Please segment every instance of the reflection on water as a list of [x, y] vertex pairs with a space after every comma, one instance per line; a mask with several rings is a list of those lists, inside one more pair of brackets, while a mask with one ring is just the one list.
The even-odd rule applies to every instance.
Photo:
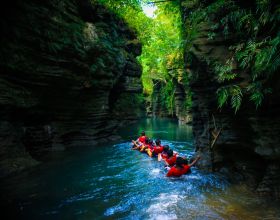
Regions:
[[1, 202], [2, 206], [9, 216], [13, 216], [19, 219], [161, 219], [280, 219], [279, 203], [261, 201], [242, 186], [231, 186], [222, 176], [197, 170], [193, 168], [191, 174], [176, 178], [165, 178], [166, 171], [162, 163], [139, 152], [130, 150], [130, 139], [135, 139], [135, 134], [142, 130], [146, 130], [149, 136], [154, 138], [161, 137], [163, 144], [168, 144], [175, 150], [188, 157], [194, 153], [191, 144], [191, 128], [187, 126], [178, 127], [174, 121], [153, 121], [149, 120], [119, 131], [124, 139], [123, 143], [92, 148], [76, 149], [68, 152], [58, 159], [35, 169], [4, 181], [1, 184]]
[[184, 125], [186, 124], [178, 125], [177, 120], [165, 119], [160, 119], [160, 120], [155, 118], [153, 119], [148, 118], [140, 121], [136, 124], [131, 125], [127, 127], [123, 128], [119, 131], [120, 135], [126, 139], [136, 139], [140, 133], [141, 131], [145, 131], [147, 136], [153, 138], [158, 138], [173, 141], [177, 141], [192, 142], [192, 127], [189, 125]]

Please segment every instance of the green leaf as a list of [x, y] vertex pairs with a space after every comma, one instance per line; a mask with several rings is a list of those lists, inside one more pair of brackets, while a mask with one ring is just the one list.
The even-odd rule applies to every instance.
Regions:
[[217, 93], [218, 99], [218, 107], [221, 108], [222, 108], [227, 101], [229, 95], [228, 92], [227, 88], [223, 87], [221, 88], [219, 88], [216, 93]]
[[256, 106], [257, 109], [261, 104], [264, 98], [263, 94], [260, 90], [255, 92], [250, 96], [250, 100], [254, 102]]
[[242, 92], [240, 87], [236, 85], [235, 85], [230, 88], [231, 98], [231, 105], [233, 109], [234, 107], [235, 113], [240, 109], [240, 108], [242, 100]]

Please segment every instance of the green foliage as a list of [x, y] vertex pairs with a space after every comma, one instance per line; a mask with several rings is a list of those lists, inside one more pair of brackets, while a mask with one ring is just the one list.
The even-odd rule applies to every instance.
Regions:
[[236, 85], [235, 85], [230, 88], [231, 100], [231, 105], [233, 109], [234, 107], [235, 113], [239, 110], [239, 109], [241, 105], [242, 97], [243, 95], [240, 87]]
[[[230, 25], [233, 25], [240, 38], [246, 39], [246, 41], [234, 46], [235, 57], [239, 64], [240, 68], [251, 74], [251, 81], [247, 89], [250, 96], [250, 100], [255, 103], [256, 109], [260, 106], [266, 94], [272, 93], [269, 88], [264, 88], [265, 84], [280, 67], [280, 36], [279, 23], [280, 19], [279, 12], [279, 3], [273, 6], [272, 2], [269, 0], [258, 0], [256, 5], [257, 9], [256, 11], [241, 9], [235, 6], [235, 10], [225, 17], [224, 21]], [[244, 33], [244, 29], [248, 30]]]
[[[143, 43], [142, 55], [138, 58], [143, 67], [143, 73], [142, 77], [143, 81], [146, 81], [151, 83], [153, 79], [159, 80], [165, 82], [172, 78], [170, 74], [175, 78], [178, 74], [178, 70], [183, 68], [183, 55], [181, 40], [180, 29], [178, 24], [180, 20], [179, 8], [173, 7], [167, 7], [169, 4], [165, 4], [158, 8], [156, 18], [152, 20], [152, 24], [149, 33], [150, 37], [148, 41]], [[144, 88], [146, 85], [144, 83]]]
[[175, 92], [174, 83], [173, 85], [172, 81], [168, 81], [170, 82], [167, 82], [166, 86], [162, 88], [163, 95], [164, 93], [165, 95], [165, 101], [164, 103], [168, 110], [170, 115], [173, 115], [174, 113], [175, 106], [174, 103], [175, 99], [174, 101], [174, 90]]
[[218, 102], [218, 107], [220, 108], [226, 104], [228, 97], [229, 96], [228, 91], [226, 87], [222, 87], [217, 90]]
[[[231, 106], [236, 111], [239, 109], [244, 95], [248, 95], [258, 109], [266, 95], [271, 93], [271, 89], [267, 87], [271, 78], [280, 68], [280, 2], [269, 0], [256, 0], [255, 6], [249, 6], [238, 1], [230, 0], [200, 1], [198, 0], [185, 0], [182, 5], [188, 9], [189, 14], [185, 23], [188, 42], [186, 44], [187, 53], [193, 45], [192, 43], [196, 38], [198, 33], [199, 25], [203, 23], [212, 24], [208, 33], [208, 40], [213, 40], [217, 35], [222, 33], [225, 39], [234, 37], [234, 41], [230, 40], [229, 48], [231, 51], [232, 59], [225, 63], [215, 60], [210, 61], [211, 67], [216, 74], [218, 80], [221, 84], [217, 91], [218, 104], [219, 108], [226, 104], [228, 99], [231, 98]], [[246, 79], [248, 84], [240, 85], [238, 81], [239, 77], [237, 73], [249, 74], [249, 79]]]
[[272, 39], [267, 38], [258, 42], [250, 40], [245, 44], [237, 45], [235, 48], [235, 55], [238, 62], [239, 60], [240, 67], [251, 72], [252, 81], [256, 81], [261, 77], [269, 78], [280, 66], [280, 54], [279, 50], [280, 44], [280, 37], [278, 36]]
[[225, 105], [230, 97], [231, 97], [230, 104], [231, 102], [231, 106], [235, 111], [236, 113], [240, 108], [243, 94], [241, 88], [237, 85], [233, 85], [231, 86], [226, 86], [222, 87], [217, 90], [218, 102], [218, 107], [221, 108]]
[[[183, 81], [186, 80], [184, 70], [183, 49], [182, 32], [181, 34], [182, 25], [180, 9], [178, 2], [165, 2], [167, 3], [157, 5], [158, 9], [157, 10], [156, 16], [152, 21], [153, 23], [149, 31], [150, 35], [150, 39], [145, 43], [143, 45], [142, 54], [139, 59], [143, 67], [143, 71], [142, 78], [143, 82], [148, 82], [152, 83], [153, 80], [158, 80], [163, 82], [161, 92], [164, 101], [162, 102], [168, 110], [171, 115], [174, 113], [174, 89], [173, 80]], [[149, 88], [150, 84], [143, 83], [144, 87]]]
[[229, 81], [235, 79], [237, 75], [236, 73], [233, 73], [232, 60], [228, 60], [226, 63], [226, 65], [221, 64], [218, 62], [214, 62], [214, 64], [212, 64], [215, 72], [217, 75], [218, 81], [220, 82]]
[[93, 2], [99, 2], [115, 12], [126, 21], [131, 28], [135, 30], [139, 39], [142, 44], [142, 54], [138, 58], [143, 70], [142, 74], [143, 92], [146, 97], [152, 95], [153, 91], [153, 81], [161, 81], [163, 86], [161, 89], [162, 102], [171, 114], [174, 110], [174, 87], [172, 83], [173, 79], [186, 81], [182, 72], [184, 68], [182, 36], [181, 31], [182, 27], [181, 16], [179, 1], [167, 2], [161, 4], [157, 4], [156, 16], [153, 19], [146, 16], [143, 12], [141, 6], [149, 1], [131, 0], [96, 0]]
[[251, 94], [250, 96], [250, 100], [254, 102], [256, 106], [257, 109], [261, 104], [264, 98], [264, 95], [272, 93], [272, 92], [271, 88], [265, 88], [264, 90], [262, 83], [260, 82], [255, 82], [247, 86], [247, 91]]
[[141, 5], [143, 1], [139, 0], [91, 0], [92, 2], [101, 4], [105, 6], [127, 22], [128, 25], [131, 29], [136, 31], [138, 36], [142, 43], [143, 43], [147, 42], [150, 38], [150, 33], [149, 33], [152, 23], [152, 19], [147, 17], [142, 10]]

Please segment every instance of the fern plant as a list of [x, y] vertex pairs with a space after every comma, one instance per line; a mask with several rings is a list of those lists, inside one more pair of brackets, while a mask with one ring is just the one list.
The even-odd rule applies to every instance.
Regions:
[[228, 99], [229, 95], [227, 87], [221, 87], [217, 90], [216, 94], [217, 92], [218, 102], [218, 107], [221, 108], [225, 105]]
[[[233, 53], [233, 59], [237, 61], [239, 71], [248, 73], [250, 76], [247, 88], [242, 88], [237, 85], [231, 86], [225, 86], [224, 83], [233, 84], [237, 84], [233, 81], [238, 76], [233, 71], [229, 61], [225, 64], [215, 63], [213, 68], [217, 75], [218, 81], [223, 84], [217, 91], [219, 109], [221, 108], [231, 96], [231, 106], [237, 111], [240, 107], [243, 95], [247, 93], [257, 109], [262, 104], [266, 95], [270, 94], [272, 90], [266, 86], [271, 78], [280, 68], [280, 30], [279, 26], [280, 18], [280, 3], [273, 2], [270, 0], [256, 0], [256, 8], [242, 8], [233, 1], [220, 0], [215, 2], [208, 7], [208, 13], [216, 10], [217, 15], [215, 19], [219, 22], [219, 28], [222, 29], [225, 39], [228, 35], [229, 31], [237, 37], [239, 43], [228, 47]], [[226, 2], [230, 6], [228, 12], [221, 13], [221, 10]]]
[[247, 86], [247, 91], [251, 94], [250, 96], [250, 100], [254, 102], [257, 109], [262, 103], [265, 95], [272, 93], [272, 89], [270, 88], [265, 88], [264, 90], [262, 83], [260, 82], [254, 82]]
[[221, 82], [230, 81], [236, 78], [237, 76], [237, 74], [233, 72], [233, 63], [232, 65], [233, 60], [231, 59], [232, 60], [228, 60], [225, 65], [224, 65], [217, 61], [212, 63], [210, 61], [210, 64], [212, 67], [214, 71], [217, 76], [218, 81]]
[[230, 102], [231, 106], [235, 111], [235, 113], [240, 109], [242, 101], [243, 93], [241, 88], [237, 85], [232, 85], [228, 86], [221, 87], [217, 90], [218, 102], [218, 107], [221, 108], [226, 104], [229, 98], [230, 98]]
[[231, 106], [235, 111], [235, 113], [239, 110], [241, 105], [242, 99], [243, 94], [241, 89], [240, 86], [236, 85], [234, 85], [230, 88], [231, 100]]

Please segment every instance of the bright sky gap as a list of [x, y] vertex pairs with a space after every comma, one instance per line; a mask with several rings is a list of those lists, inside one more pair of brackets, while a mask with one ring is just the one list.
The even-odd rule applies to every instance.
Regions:
[[148, 17], [153, 18], [155, 17], [155, 12], [157, 8], [156, 6], [151, 4], [147, 5], [148, 4], [142, 4], [142, 8], [144, 12]]

